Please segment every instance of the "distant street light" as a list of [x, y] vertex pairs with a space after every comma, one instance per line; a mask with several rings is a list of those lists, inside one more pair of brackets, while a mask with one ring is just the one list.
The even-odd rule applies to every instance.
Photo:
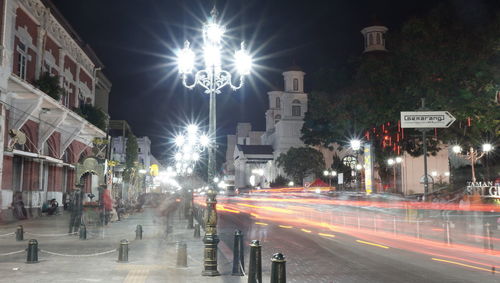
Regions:
[[331, 181], [336, 175], [337, 177], [337, 172], [334, 170], [325, 170], [324, 172], [323, 170], [323, 175], [329, 179], [329, 187], [331, 187]]
[[352, 139], [354, 140], [350, 140], [349, 145], [350, 143], [350, 147], [355, 153], [356, 162], [353, 168], [354, 169], [356, 170], [352, 171], [354, 176], [354, 180], [356, 185], [356, 189], [358, 189], [359, 191], [361, 182], [362, 181], [358, 180], [358, 176], [361, 176], [361, 174], [358, 174], [357, 170], [358, 171], [362, 169], [362, 167], [358, 169], [359, 161], [359, 152], [361, 149], [362, 145], [362, 141], [358, 139]]
[[472, 182], [476, 182], [475, 165], [477, 162], [487, 154], [488, 154], [495, 149], [493, 147], [490, 143], [486, 143], [481, 145], [481, 152], [476, 149], [472, 146], [469, 147], [469, 150], [464, 153], [461, 146], [455, 144], [452, 148], [452, 150], [457, 156], [470, 160], [472, 176]]
[[403, 159], [403, 158], [398, 156], [398, 157], [393, 158], [389, 158], [387, 161], [387, 163], [393, 170], [393, 179], [394, 189], [396, 193], [398, 190], [398, 188], [396, 178], [397, 175], [396, 168], [397, 165], [402, 163]]

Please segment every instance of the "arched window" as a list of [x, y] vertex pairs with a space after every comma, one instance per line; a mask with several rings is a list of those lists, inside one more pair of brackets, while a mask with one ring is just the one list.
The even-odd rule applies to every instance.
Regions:
[[296, 78], [294, 78], [293, 81], [293, 91], [298, 91], [299, 89], [298, 83], [298, 79]]
[[281, 108], [280, 97], [276, 97], [276, 108], [279, 109]]
[[380, 33], [377, 33], [376, 36], [376, 44], [380, 45], [381, 43], [381, 38]]
[[277, 114], [275, 117], [275, 124], [279, 122], [281, 119], [281, 115]]
[[373, 45], [374, 43], [373, 34], [371, 33], [369, 33], [369, 45]]
[[355, 169], [357, 163], [356, 161], [356, 157], [349, 155], [347, 156], [346, 156], [342, 159], [342, 163], [346, 166], [348, 166], [352, 169]]
[[296, 99], [292, 101], [292, 116], [301, 116], [301, 110], [300, 101]]

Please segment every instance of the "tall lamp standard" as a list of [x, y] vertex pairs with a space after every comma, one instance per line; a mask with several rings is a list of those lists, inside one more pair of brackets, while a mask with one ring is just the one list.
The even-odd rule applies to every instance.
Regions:
[[472, 146], [470, 146], [469, 150], [464, 153], [463, 152], [462, 147], [458, 145], [452, 146], [452, 150], [456, 155], [466, 159], [470, 160], [472, 176], [472, 182], [476, 182], [475, 167], [475, 163], [485, 156], [487, 154], [493, 150], [493, 146], [491, 144], [487, 143], [481, 146], [481, 151], [479, 151]]
[[394, 188], [395, 192], [398, 192], [397, 179], [397, 170], [396, 166], [397, 166], [402, 163], [403, 159], [399, 156], [395, 158], [390, 158], [387, 160], [387, 164], [393, 168], [393, 180]]
[[323, 170], [323, 175], [329, 179], [329, 186], [331, 189], [331, 182], [333, 178], [337, 175], [337, 172], [334, 170], [325, 170], [324, 172]]
[[[190, 43], [186, 40], [184, 44], [184, 48], [178, 53], [178, 67], [182, 77], [183, 85], [189, 89], [193, 89], [197, 84], [205, 89], [205, 93], [209, 95], [209, 133], [210, 138], [215, 139], [216, 135], [216, 95], [221, 93], [221, 89], [227, 85], [234, 90], [240, 89], [244, 83], [244, 77], [250, 73], [252, 63], [252, 59], [245, 49], [244, 43], [242, 41], [240, 50], [236, 51], [234, 55], [234, 60], [235, 66], [239, 74], [239, 81], [238, 85], [233, 85], [231, 73], [221, 68], [221, 41], [225, 31], [224, 27], [219, 25], [217, 21], [217, 11], [214, 6], [211, 12], [211, 16], [207, 22], [203, 26], [203, 50], [205, 69], [196, 71], [194, 75], [194, 80], [192, 84], [187, 83], [188, 76], [193, 70], [195, 62], [195, 54], [190, 48]], [[217, 245], [219, 241], [216, 228], [217, 223], [216, 202], [216, 189], [213, 180], [216, 170], [216, 149], [215, 144], [208, 149], [208, 182], [210, 182], [211, 187], [207, 194], [207, 211], [205, 236], [203, 240], [205, 245], [204, 260], [204, 270], [201, 275], [208, 276], [216, 276], [220, 275], [217, 269]]]
[[359, 175], [357, 171], [361, 170], [361, 168], [358, 169], [359, 159], [359, 151], [361, 148], [361, 140], [355, 139], [354, 139], [350, 141], [350, 148], [355, 152], [356, 162], [355, 167], [352, 169], [356, 170], [354, 172], [355, 176], [354, 174], [356, 184], [356, 188], [359, 190], [361, 188], [359, 187], [361, 182], [358, 179], [358, 175]]

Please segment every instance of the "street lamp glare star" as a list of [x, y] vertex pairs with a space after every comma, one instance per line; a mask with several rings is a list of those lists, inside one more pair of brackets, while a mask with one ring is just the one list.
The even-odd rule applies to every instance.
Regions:
[[176, 136], [174, 141], [176, 145], [176, 146], [180, 147], [184, 145], [185, 141], [185, 137], [182, 135], [178, 135], [180, 136]]
[[394, 165], [395, 162], [394, 159], [391, 158], [387, 160], [388, 165], [390, 166]]
[[210, 139], [207, 135], [204, 135], [200, 136], [200, 144], [204, 147], [208, 146], [210, 143]]
[[360, 150], [361, 146], [361, 141], [357, 139], [355, 139], [350, 141], [350, 145], [352, 150], [356, 151]]
[[461, 153], [462, 149], [459, 145], [455, 145], [452, 147], [452, 151], [456, 154]]
[[485, 152], [489, 152], [493, 150], [493, 146], [491, 144], [487, 143], [486, 143], [482, 145], [482, 151]]
[[194, 124], [191, 124], [187, 126], [187, 130], [188, 134], [193, 135], [194, 133], [195, 135], [198, 130], [198, 126]]

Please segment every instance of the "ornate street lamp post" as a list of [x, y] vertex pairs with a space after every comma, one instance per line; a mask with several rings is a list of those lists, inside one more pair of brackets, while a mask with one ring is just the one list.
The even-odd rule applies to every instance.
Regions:
[[[195, 60], [195, 54], [190, 48], [190, 43], [186, 40], [183, 48], [178, 55], [178, 65], [182, 78], [183, 85], [189, 89], [193, 89], [196, 85], [200, 85], [209, 96], [209, 135], [211, 139], [215, 140], [216, 136], [216, 95], [220, 93], [223, 87], [228, 86], [234, 90], [240, 89], [244, 83], [244, 77], [250, 73], [252, 62], [250, 55], [246, 52], [244, 43], [242, 41], [240, 50], [236, 51], [234, 55], [234, 63], [239, 75], [239, 82], [236, 86], [232, 82], [232, 76], [230, 72], [222, 69], [221, 64], [221, 41], [224, 34], [225, 28], [217, 23], [217, 11], [214, 7], [211, 13], [211, 17], [203, 26], [203, 52], [205, 69], [195, 71], [193, 83], [188, 83], [188, 76], [193, 71]], [[219, 240], [217, 234], [216, 226], [217, 222], [216, 203], [216, 189], [213, 181], [216, 170], [216, 146], [215, 143], [208, 149], [208, 181], [212, 187], [207, 195], [207, 212], [205, 236], [203, 240], [205, 244], [204, 261], [204, 270], [201, 275], [208, 276], [218, 276], [217, 265], [217, 244]]]
[[472, 175], [472, 182], [476, 182], [475, 167], [475, 163], [478, 161], [494, 149], [492, 145], [488, 143], [481, 145], [481, 151], [479, 151], [472, 146], [464, 153], [463, 152], [462, 148], [458, 145], [453, 146], [452, 149], [453, 153], [454, 153], [460, 157], [470, 160]]

